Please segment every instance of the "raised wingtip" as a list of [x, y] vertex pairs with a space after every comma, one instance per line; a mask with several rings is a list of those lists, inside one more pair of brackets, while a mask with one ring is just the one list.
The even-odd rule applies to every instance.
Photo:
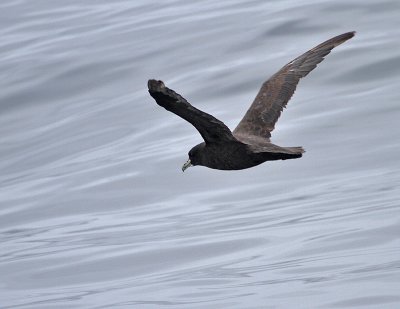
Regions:
[[148, 80], [148, 89], [151, 91], [158, 92], [165, 88], [165, 84], [160, 80], [159, 80], [152, 79]]
[[338, 36], [340, 37], [344, 40], [347, 40], [355, 36], [356, 32], [357, 31], [352, 31], [344, 33], [341, 35]]
[[351, 31], [336, 36], [322, 43], [313, 49], [313, 50], [317, 50], [323, 48], [329, 48], [330, 50], [339, 45], [350, 39], [355, 36], [356, 32], [355, 31]]

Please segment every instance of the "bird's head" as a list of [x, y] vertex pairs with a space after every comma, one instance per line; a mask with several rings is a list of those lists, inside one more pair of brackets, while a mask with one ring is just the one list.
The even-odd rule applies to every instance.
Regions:
[[188, 168], [192, 166], [199, 165], [204, 165], [203, 161], [203, 157], [205, 145], [205, 143], [204, 142], [195, 146], [190, 150], [188, 154], [189, 158], [186, 162], [182, 167], [182, 170], [183, 172]]

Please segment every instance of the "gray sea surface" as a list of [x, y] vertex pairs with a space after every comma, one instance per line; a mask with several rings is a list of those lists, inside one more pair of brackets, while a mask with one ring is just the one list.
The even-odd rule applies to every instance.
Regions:
[[[400, 308], [400, 0], [369, 0], [199, 1], [165, 0], [107, 1], [1, 0], [0, 8], [0, 308], [380, 308]], [[220, 171], [195, 166], [182, 173], [181, 168], [191, 147], [202, 139], [191, 125], [157, 105], [147, 92], [147, 79], [161, 79], [197, 107], [216, 116], [233, 129], [248, 108], [263, 81], [292, 59], [330, 37], [352, 30], [358, 31], [355, 37], [337, 48], [311, 73], [302, 81], [276, 126], [272, 141], [281, 146], [303, 146], [307, 151], [302, 159], [271, 162], [243, 171]]]

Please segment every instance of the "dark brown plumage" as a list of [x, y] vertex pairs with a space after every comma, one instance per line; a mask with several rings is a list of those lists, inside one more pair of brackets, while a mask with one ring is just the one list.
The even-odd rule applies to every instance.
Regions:
[[293, 94], [300, 79], [305, 76], [317, 66], [332, 49], [354, 36], [356, 32], [348, 32], [335, 37], [320, 44], [287, 64], [263, 84], [255, 99], [243, 118], [233, 132], [222, 122], [214, 117], [194, 107], [181, 96], [172, 90], [166, 87], [162, 81], [152, 80], [147, 81], [149, 92], [159, 105], [172, 112], [189, 122], [198, 130], [205, 142], [198, 144], [189, 151], [189, 159], [182, 168], [183, 171], [191, 165], [201, 165], [216, 169], [227, 170], [235, 170], [249, 168], [271, 160], [281, 160], [297, 158], [301, 157], [304, 150], [300, 147], [282, 147], [275, 145], [270, 142], [271, 133], [282, 111]]

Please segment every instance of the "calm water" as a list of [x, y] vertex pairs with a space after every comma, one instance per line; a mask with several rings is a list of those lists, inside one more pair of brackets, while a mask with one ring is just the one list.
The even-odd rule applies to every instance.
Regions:
[[[0, 4], [0, 148], [0, 308], [393, 308], [400, 308], [400, 164], [399, 159], [400, 147], [400, 48], [400, 1], [311, 0], [261, 1], [103, 1], [2, 0]], [[261, 83], [283, 65], [306, 50], [335, 35], [352, 30], [357, 30], [357, 36], [336, 49], [319, 67], [303, 80], [273, 134], [273, 141], [284, 146], [303, 146], [308, 151], [302, 159], [269, 163], [244, 171], [226, 172], [197, 167], [182, 173], [180, 169], [190, 148], [202, 139], [190, 125], [156, 105], [147, 92], [147, 78], [157, 78], [185, 96], [196, 106], [217, 116], [233, 129], [249, 106]]]

